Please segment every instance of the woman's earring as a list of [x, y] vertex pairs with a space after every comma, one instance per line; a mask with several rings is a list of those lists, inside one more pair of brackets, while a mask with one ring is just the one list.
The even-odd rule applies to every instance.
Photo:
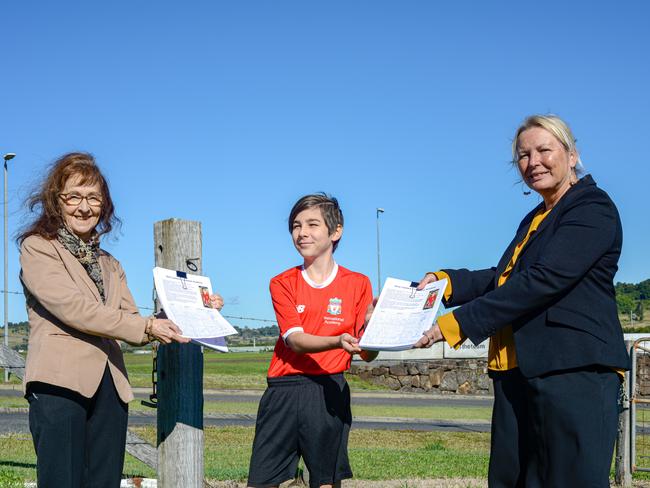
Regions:
[[526, 196], [530, 195], [531, 194], [531, 190], [526, 188], [522, 180], [521, 184], [522, 188], [522, 194]]

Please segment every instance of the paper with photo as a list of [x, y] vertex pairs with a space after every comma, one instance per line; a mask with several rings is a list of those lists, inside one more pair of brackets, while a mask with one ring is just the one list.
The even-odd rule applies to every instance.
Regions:
[[416, 289], [417, 283], [393, 278], [387, 278], [380, 295], [372, 316], [360, 341], [361, 349], [393, 351], [411, 349], [422, 336], [422, 334], [432, 326], [441, 302], [447, 283], [446, 279], [427, 284], [421, 291]]
[[211, 308], [210, 297], [212, 290], [210, 279], [204, 276], [187, 274], [159, 267], [155, 267], [153, 271], [156, 291], [162, 307], [168, 318], [181, 328], [183, 336], [208, 347], [225, 352], [227, 348], [223, 337], [238, 333], [227, 320], [215, 309]]

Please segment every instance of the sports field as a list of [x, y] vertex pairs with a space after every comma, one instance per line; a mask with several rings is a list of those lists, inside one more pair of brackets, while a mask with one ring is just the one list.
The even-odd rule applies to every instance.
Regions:
[[[383, 486], [406, 487], [433, 486], [485, 486], [489, 449], [489, 434], [473, 432], [427, 432], [353, 429], [350, 439], [350, 457], [356, 480], [354, 486], [378, 487]], [[205, 476], [218, 486], [239, 486], [246, 477], [254, 429], [250, 427], [205, 427]], [[242, 353], [220, 354], [210, 352], [205, 354], [204, 385], [207, 390], [264, 389], [270, 353]], [[490, 418], [490, 409], [485, 407], [453, 407], [437, 406], [432, 402], [431, 406], [353, 405], [353, 416], [367, 416], [484, 421]], [[35, 479], [35, 458], [29, 433], [0, 435], [0, 486], [19, 486], [23, 481]], [[131, 381], [134, 386], [147, 388], [151, 386], [151, 355], [126, 354], [126, 359]], [[204, 409], [205, 413], [236, 413], [255, 414], [256, 402], [227, 401], [207, 402]], [[127, 455], [123, 474], [130, 476], [154, 477], [155, 473], [140, 462]], [[27, 403], [20, 397], [0, 397], [0, 408], [25, 408]], [[353, 377], [350, 382], [354, 393], [379, 389]], [[155, 427], [140, 427], [133, 430], [155, 444]], [[147, 410], [138, 401], [129, 405], [132, 411]], [[221, 484], [226, 480], [232, 480], [232, 484]]]

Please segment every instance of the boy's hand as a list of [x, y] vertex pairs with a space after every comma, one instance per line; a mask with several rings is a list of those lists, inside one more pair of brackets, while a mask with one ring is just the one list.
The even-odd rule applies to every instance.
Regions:
[[379, 297], [374, 297], [372, 303], [369, 304], [366, 311], [364, 324], [361, 330], [364, 332], [371, 318], [373, 313]]
[[374, 297], [372, 303], [369, 304], [366, 311], [365, 317], [364, 330], [371, 318], [379, 298], [380, 297]]
[[343, 349], [350, 354], [356, 354], [362, 351], [358, 344], [358, 339], [347, 333], [345, 333], [339, 336], [339, 346]]

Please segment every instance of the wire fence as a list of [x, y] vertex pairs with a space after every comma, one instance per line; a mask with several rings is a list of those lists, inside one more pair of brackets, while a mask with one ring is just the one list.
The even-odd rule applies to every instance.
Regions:
[[[227, 319], [237, 320], [241, 320], [273, 324], [277, 324], [276, 320], [255, 317], [239, 316], [228, 315], [222, 314], [223, 317]], [[151, 311], [156, 310], [152, 307], [137, 305], [138, 309], [142, 310]], [[7, 294], [20, 295], [24, 296], [24, 292], [14, 291], [9, 291], [8, 289]], [[0, 293], [4, 293], [4, 290], [0, 290]], [[11, 332], [9, 332], [8, 336], [11, 336]]]

